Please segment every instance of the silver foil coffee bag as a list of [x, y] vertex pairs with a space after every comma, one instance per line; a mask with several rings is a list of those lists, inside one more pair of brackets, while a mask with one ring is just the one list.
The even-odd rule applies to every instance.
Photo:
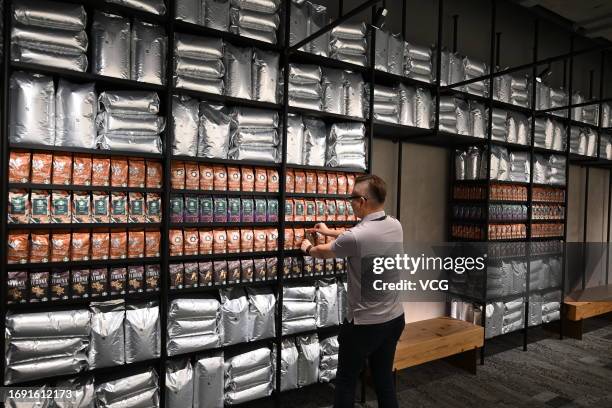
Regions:
[[81, 5], [49, 1], [42, 2], [35, 0], [20, 0], [13, 3], [12, 15], [14, 20], [22, 24], [41, 27], [51, 29], [74, 31], [84, 30], [86, 26], [87, 15], [84, 7]]
[[252, 108], [234, 107], [231, 112], [232, 128], [277, 128], [279, 124], [279, 112]]
[[98, 110], [116, 113], [136, 114], [140, 113], [159, 114], [160, 100], [156, 92], [134, 91], [104, 91], [98, 95]]
[[78, 55], [87, 51], [88, 43], [87, 35], [85, 31], [72, 31], [56, 30], [33, 26], [28, 26], [16, 24], [12, 27], [11, 34], [11, 43], [17, 45], [42, 51], [48, 51], [52, 53]]
[[90, 306], [92, 314], [91, 321], [91, 343], [88, 357], [90, 369], [106, 367], [125, 364], [125, 333], [124, 329], [125, 307], [124, 301], [120, 299], [104, 302], [92, 302]]
[[183, 359], [181, 360], [171, 360], [167, 362], [166, 371], [166, 379], [165, 383], [166, 389], [166, 399], [165, 403], [167, 408], [179, 408], [192, 407], [194, 400], [194, 374], [190, 359]]
[[305, 128], [302, 120], [302, 116], [293, 114], [289, 114], [287, 128], [287, 163], [298, 164], [302, 164], [303, 162], [304, 133]]
[[18, 382], [31, 381], [53, 376], [76, 374], [84, 370], [87, 366], [87, 358], [84, 352], [73, 356], [65, 357], [53, 357], [44, 359], [28, 361], [9, 365], [5, 368], [5, 375], [4, 380], [5, 384], [12, 384]]
[[31, 74], [23, 72], [14, 72], [11, 77], [9, 87], [10, 96], [9, 121], [9, 142], [15, 144], [54, 145], [55, 137], [55, 92], [52, 78], [37, 74]]
[[120, 113], [100, 112], [96, 118], [96, 124], [97, 128], [100, 133], [113, 133], [137, 136], [148, 136], [160, 134], [165, 127], [165, 121], [163, 117], [151, 114], [134, 114]]
[[298, 360], [298, 383], [300, 387], [315, 383], [318, 381], [320, 357], [319, 345], [317, 333], [312, 335], [300, 336], [296, 337], [296, 342], [299, 353]]
[[166, 15], [166, 8], [164, 0], [105, 0], [110, 3], [115, 3], [127, 7], [145, 12], [154, 14], [159, 15]]
[[172, 100], [173, 129], [172, 133], [173, 141], [172, 145], [173, 151], [173, 155], [180, 155], [193, 157], [197, 156], [198, 150], [199, 107], [198, 100], [185, 96], [173, 95]]
[[315, 317], [312, 317], [295, 320], [288, 320], [282, 322], [282, 335], [290, 335], [292, 334], [315, 330], [316, 328], [316, 321]]
[[224, 357], [222, 352], [207, 356], [201, 356], [197, 358], [194, 368], [194, 388], [193, 392], [194, 396], [193, 404], [193, 408], [223, 408], [224, 404]]
[[200, 105], [199, 141], [198, 139], [198, 156], [210, 158], [227, 158], [230, 138], [230, 118], [226, 108], [221, 105], [214, 105], [203, 102]]
[[267, 383], [263, 383], [244, 390], [236, 391], [227, 391], [225, 395], [225, 403], [230, 406], [235, 405], [242, 404], [246, 402], [266, 397], [272, 394], [272, 386], [271, 381]]
[[323, 68], [321, 81], [322, 85], [323, 103], [323, 111], [338, 114], [345, 114], [344, 80], [344, 73], [340, 70], [327, 68]]
[[64, 80], [60, 79], [56, 95], [56, 130], [55, 145], [69, 147], [95, 148], [96, 131], [94, 120], [96, 116], [97, 108], [97, 99], [94, 84], [74, 84]]
[[57, 385], [58, 389], [69, 389], [73, 390], [72, 395], [73, 398], [62, 398], [61, 392], [54, 398], [54, 402], [58, 408], [89, 408], [94, 407], [94, 400], [95, 394], [94, 381], [94, 377], [80, 377], [82, 378], [77, 378], [59, 382]]
[[[329, 22], [327, 15], [327, 10], [326, 6], [309, 2], [305, 2], [309, 9], [308, 30], [308, 35], [313, 34], [326, 26]], [[325, 32], [316, 38], [308, 44], [309, 49], [308, 52], [320, 56], [327, 57], [328, 53], [330, 36], [330, 32]]]
[[367, 33], [367, 26], [365, 22], [359, 22], [355, 23], [345, 23], [335, 27], [331, 31], [331, 35], [334, 37], [352, 39], [359, 39], [365, 37]]
[[204, 24], [206, 27], [222, 31], [228, 31], [229, 23], [229, 18], [230, 0], [206, 0], [204, 3]]
[[193, 24], [202, 25], [204, 24], [204, 0], [176, 0], [175, 5], [175, 19]]
[[285, 300], [314, 302], [316, 294], [316, 288], [313, 286], [304, 286], [287, 284], [283, 288], [283, 299]]
[[231, 146], [244, 146], [273, 147], [278, 145], [280, 141], [278, 133], [275, 129], [253, 128], [239, 128], [231, 135]]
[[223, 340], [223, 345], [228, 345], [242, 343], [248, 341], [248, 316], [249, 302], [243, 288], [234, 288], [220, 291]]
[[233, 25], [254, 30], [269, 32], [274, 32], [278, 29], [280, 22], [280, 18], [278, 14], [273, 14], [243, 9], [232, 8], [230, 10], [230, 23]]
[[223, 40], [219, 38], [204, 37], [180, 33], [175, 34], [174, 52], [176, 56], [204, 60], [219, 60], [223, 58]]
[[138, 21], [134, 21], [132, 25], [131, 40], [131, 79], [138, 81], [161, 85], [165, 83], [166, 67], [167, 38], [163, 28], [149, 23]]
[[130, 60], [131, 48], [130, 34], [131, 36], [131, 25], [129, 19], [119, 16], [100, 12], [96, 12], [92, 26], [92, 53], [93, 57], [92, 66], [92, 72], [96, 74], [125, 79], [130, 79], [131, 75]]
[[[281, 391], [289, 390], [298, 388], [298, 351], [293, 339], [283, 339], [281, 347], [281, 365], [280, 369], [281, 373]], [[274, 353], [273, 358], [274, 367], [276, 363], [276, 353]], [[273, 383], [276, 387], [276, 381], [274, 376]], [[274, 372], [275, 376], [277, 371], [275, 368]]]
[[338, 298], [337, 294], [338, 290], [337, 284], [334, 282], [319, 281], [317, 284], [316, 301], [317, 306], [316, 311], [317, 327], [325, 327], [334, 326], [339, 324], [338, 317]]
[[249, 10], [267, 13], [273, 13], [277, 11], [281, 3], [281, 0], [231, 0], [231, 5], [236, 8], [240, 9]]
[[251, 288], [247, 287], [247, 294], [249, 303], [248, 316], [248, 325], [249, 341], [253, 341], [267, 338], [271, 338], [275, 336], [275, 314], [276, 298], [271, 288]]
[[128, 134], [112, 133], [103, 133], [98, 135], [97, 142], [100, 149], [107, 150], [111, 150], [135, 152], [149, 153], [158, 154], [162, 154], [162, 142], [160, 137], [156, 135], [138, 135], [136, 136]]
[[65, 54], [37, 48], [20, 46], [19, 44], [13, 44], [11, 47], [11, 59], [15, 61], [65, 69], [82, 72], [87, 71], [88, 60], [86, 54]]
[[59, 337], [89, 337], [91, 328], [90, 323], [90, 312], [85, 309], [19, 314], [7, 313], [6, 320], [6, 333], [8, 339], [28, 337], [32, 338]]
[[327, 147], [326, 128], [325, 123], [321, 120], [310, 118], [304, 118], [304, 140], [303, 163], [312, 166], [323, 166], [325, 163], [325, 156]]
[[226, 359], [224, 364], [225, 370], [226, 377], [234, 377], [261, 368], [271, 366], [271, 353], [270, 349], [266, 347], [262, 347], [248, 352], [236, 355]]
[[224, 83], [223, 79], [210, 79], [180, 76], [174, 75], [174, 86], [178, 88], [194, 90], [201, 92], [209, 93], [218, 95], [222, 95], [224, 91]]
[[432, 124], [433, 100], [430, 91], [426, 89], [418, 87], [416, 95], [416, 126], [422, 128], [432, 128]]
[[125, 332], [125, 360], [127, 364], [138, 361], [143, 361], [160, 357], [160, 324], [159, 307], [155, 301], [142, 304], [128, 305], [126, 309], [124, 326]]
[[416, 90], [414, 87], [408, 86], [402, 83], [399, 88], [400, 110], [399, 122], [403, 125], [410, 126], [415, 126], [416, 122], [415, 118], [416, 112]]
[[[151, 368], [143, 372], [109, 381], [96, 385], [95, 391], [96, 395], [96, 407], [109, 407], [126, 406], [149, 407], [154, 408], [159, 406], [158, 385], [158, 376], [156, 370]], [[149, 401], [141, 401], [144, 399]]]
[[251, 66], [253, 58], [253, 49], [249, 48], [237, 47], [226, 43], [224, 59], [226, 72], [225, 79], [225, 94], [233, 97], [247, 99], [252, 99], [252, 77]]
[[350, 71], [344, 71], [344, 80], [345, 94], [344, 98], [345, 102], [345, 114], [349, 116], [360, 118], [364, 118], [365, 108], [365, 103], [369, 103], [369, 101], [365, 102], [365, 84], [362, 75], [359, 73], [354, 73]]
[[10, 364], [34, 360], [39, 360], [51, 357], [57, 358], [64, 357], [68, 357], [87, 352], [89, 343], [86, 337], [66, 337], [65, 338], [33, 339], [15, 339], [6, 344], [6, 361]]
[[276, 44], [277, 42], [277, 36], [275, 31], [265, 31], [257, 30], [245, 27], [235, 26], [237, 25], [231, 25], [228, 30], [232, 33], [240, 36], [249, 38], [267, 43]]
[[278, 53], [254, 49], [253, 55], [252, 74], [251, 78], [252, 82], [252, 92], [255, 100], [264, 102], [277, 103], [277, 92], [280, 56]]
[[[290, 20], [290, 45], [293, 46], [308, 36], [309, 16], [309, 8], [307, 2], [291, 1]], [[301, 47], [298, 50], [308, 52], [308, 44]]]
[[200, 79], [218, 80], [224, 76], [225, 71], [223, 63], [220, 59], [205, 60], [188, 57], [183, 57], [175, 56], [174, 61], [174, 69], [175, 77], [184, 77]]

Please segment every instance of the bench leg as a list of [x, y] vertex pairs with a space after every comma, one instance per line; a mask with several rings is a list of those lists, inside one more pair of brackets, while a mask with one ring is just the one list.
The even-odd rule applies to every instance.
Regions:
[[474, 348], [452, 356], [445, 358], [445, 360], [453, 365], [463, 369], [475, 375], [476, 374], [477, 360], [477, 355], [478, 349]]
[[576, 321], [568, 320], [566, 319], [563, 324], [563, 335], [567, 335], [568, 337], [573, 338], [578, 340], [582, 340], [583, 328], [583, 320]]

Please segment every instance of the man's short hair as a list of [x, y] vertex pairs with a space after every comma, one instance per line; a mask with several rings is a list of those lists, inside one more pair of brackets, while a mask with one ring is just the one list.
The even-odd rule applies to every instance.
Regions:
[[368, 183], [368, 196], [376, 201], [382, 205], [385, 201], [387, 192], [387, 188], [386, 184], [384, 180], [378, 176], [373, 174], [363, 175], [356, 177], [355, 181], [355, 185], [361, 183]]

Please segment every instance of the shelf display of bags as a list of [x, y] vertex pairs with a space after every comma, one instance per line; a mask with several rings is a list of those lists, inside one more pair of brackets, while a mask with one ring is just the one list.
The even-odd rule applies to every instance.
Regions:
[[12, 11], [13, 26], [11, 32], [11, 60], [26, 63], [32, 63], [83, 72], [87, 69], [88, 62], [87, 58], [88, 38], [85, 30], [87, 17], [85, 9], [82, 5], [70, 4], [51, 1], [41, 1], [21, 0], [16, 2]]

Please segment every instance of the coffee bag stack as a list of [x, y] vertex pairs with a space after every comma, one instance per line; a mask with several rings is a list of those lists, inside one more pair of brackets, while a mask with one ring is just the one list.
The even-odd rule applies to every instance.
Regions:
[[91, 328], [90, 323], [90, 312], [84, 309], [75, 310], [21, 314], [8, 314], [6, 318], [6, 333], [7, 339], [5, 379], [5, 384], [10, 384], [38, 379], [56, 375], [76, 374], [83, 370], [87, 367], [87, 353]]
[[[394, 123], [399, 123], [400, 105], [399, 90], [395, 87], [389, 87], [376, 85], [374, 89], [374, 119], [385, 122]], [[369, 101], [369, 87], [367, 87], [365, 92], [367, 101]], [[369, 103], [365, 106], [369, 107]]]
[[272, 352], [267, 348], [261, 348], [234, 356], [226, 359], [224, 364], [225, 378], [225, 403], [228, 405], [237, 405], [248, 401], [265, 397], [271, 394], [273, 389], [272, 381], [273, 375]]
[[420, 46], [405, 42], [404, 47], [404, 75], [415, 80], [431, 83], [434, 81], [435, 74], [433, 70], [433, 63], [432, 48]]
[[[292, 46], [313, 34], [328, 24], [329, 20], [327, 16], [327, 7], [323, 5], [313, 3], [309, 1], [297, 0], [291, 0], [290, 20], [290, 45]], [[330, 33], [326, 32], [298, 49], [298, 50], [322, 56], [327, 57], [328, 53]]]
[[230, 31], [235, 34], [261, 41], [275, 44], [277, 41], [277, 32], [280, 22], [279, 8], [280, 4], [280, 0], [268, 0], [264, 1], [258, 0], [232, 0], [230, 11]]
[[169, 356], [218, 347], [222, 342], [220, 302], [215, 298], [182, 299], [175, 299], [169, 304], [168, 321], [168, 331], [167, 352]]
[[174, 52], [174, 83], [175, 87], [188, 89], [222, 95], [224, 91], [224, 83], [223, 78], [225, 74], [225, 66], [223, 60], [223, 42], [221, 39], [195, 36], [178, 33], [175, 35]]
[[321, 110], [323, 98], [323, 93], [321, 85], [322, 72], [320, 66], [310, 65], [290, 64], [289, 69], [289, 105], [301, 108], [315, 110]]
[[87, 17], [84, 7], [80, 5], [47, 1], [21, 0], [13, 4], [12, 15], [13, 25], [11, 31], [11, 60], [26, 63], [32, 63], [83, 72], [87, 70], [88, 61], [87, 59], [88, 39], [86, 31]]
[[334, 336], [320, 340], [320, 355], [319, 378], [319, 382], [329, 382], [334, 379], [335, 379], [338, 365], [339, 348], [338, 337]]
[[331, 126], [327, 142], [327, 161], [326, 165], [332, 167], [348, 167], [353, 168], [366, 169], [366, 152], [365, 127], [363, 123], [336, 123]]
[[367, 53], [368, 49], [367, 34], [367, 26], [364, 21], [359, 23], [348, 23], [342, 24], [332, 29], [331, 33], [330, 48], [330, 57], [349, 63], [363, 66], [367, 66]]
[[159, 98], [157, 93], [140, 91], [107, 91], [101, 93], [98, 98], [99, 112], [96, 118], [96, 123], [98, 135], [98, 144], [101, 149], [110, 150], [121, 150], [139, 152], [162, 153], [162, 143], [160, 135], [165, 128], [165, 118], [159, 115]]
[[283, 288], [282, 325], [282, 334], [287, 335], [316, 329], [316, 314], [315, 287], [288, 285]]
[[279, 119], [278, 112], [251, 108], [243, 108], [235, 107], [230, 114], [231, 120], [231, 134], [228, 154], [228, 158], [235, 160], [255, 160], [273, 162], [278, 162], [280, 158], [279, 150], [280, 146], [280, 141], [278, 133]]

